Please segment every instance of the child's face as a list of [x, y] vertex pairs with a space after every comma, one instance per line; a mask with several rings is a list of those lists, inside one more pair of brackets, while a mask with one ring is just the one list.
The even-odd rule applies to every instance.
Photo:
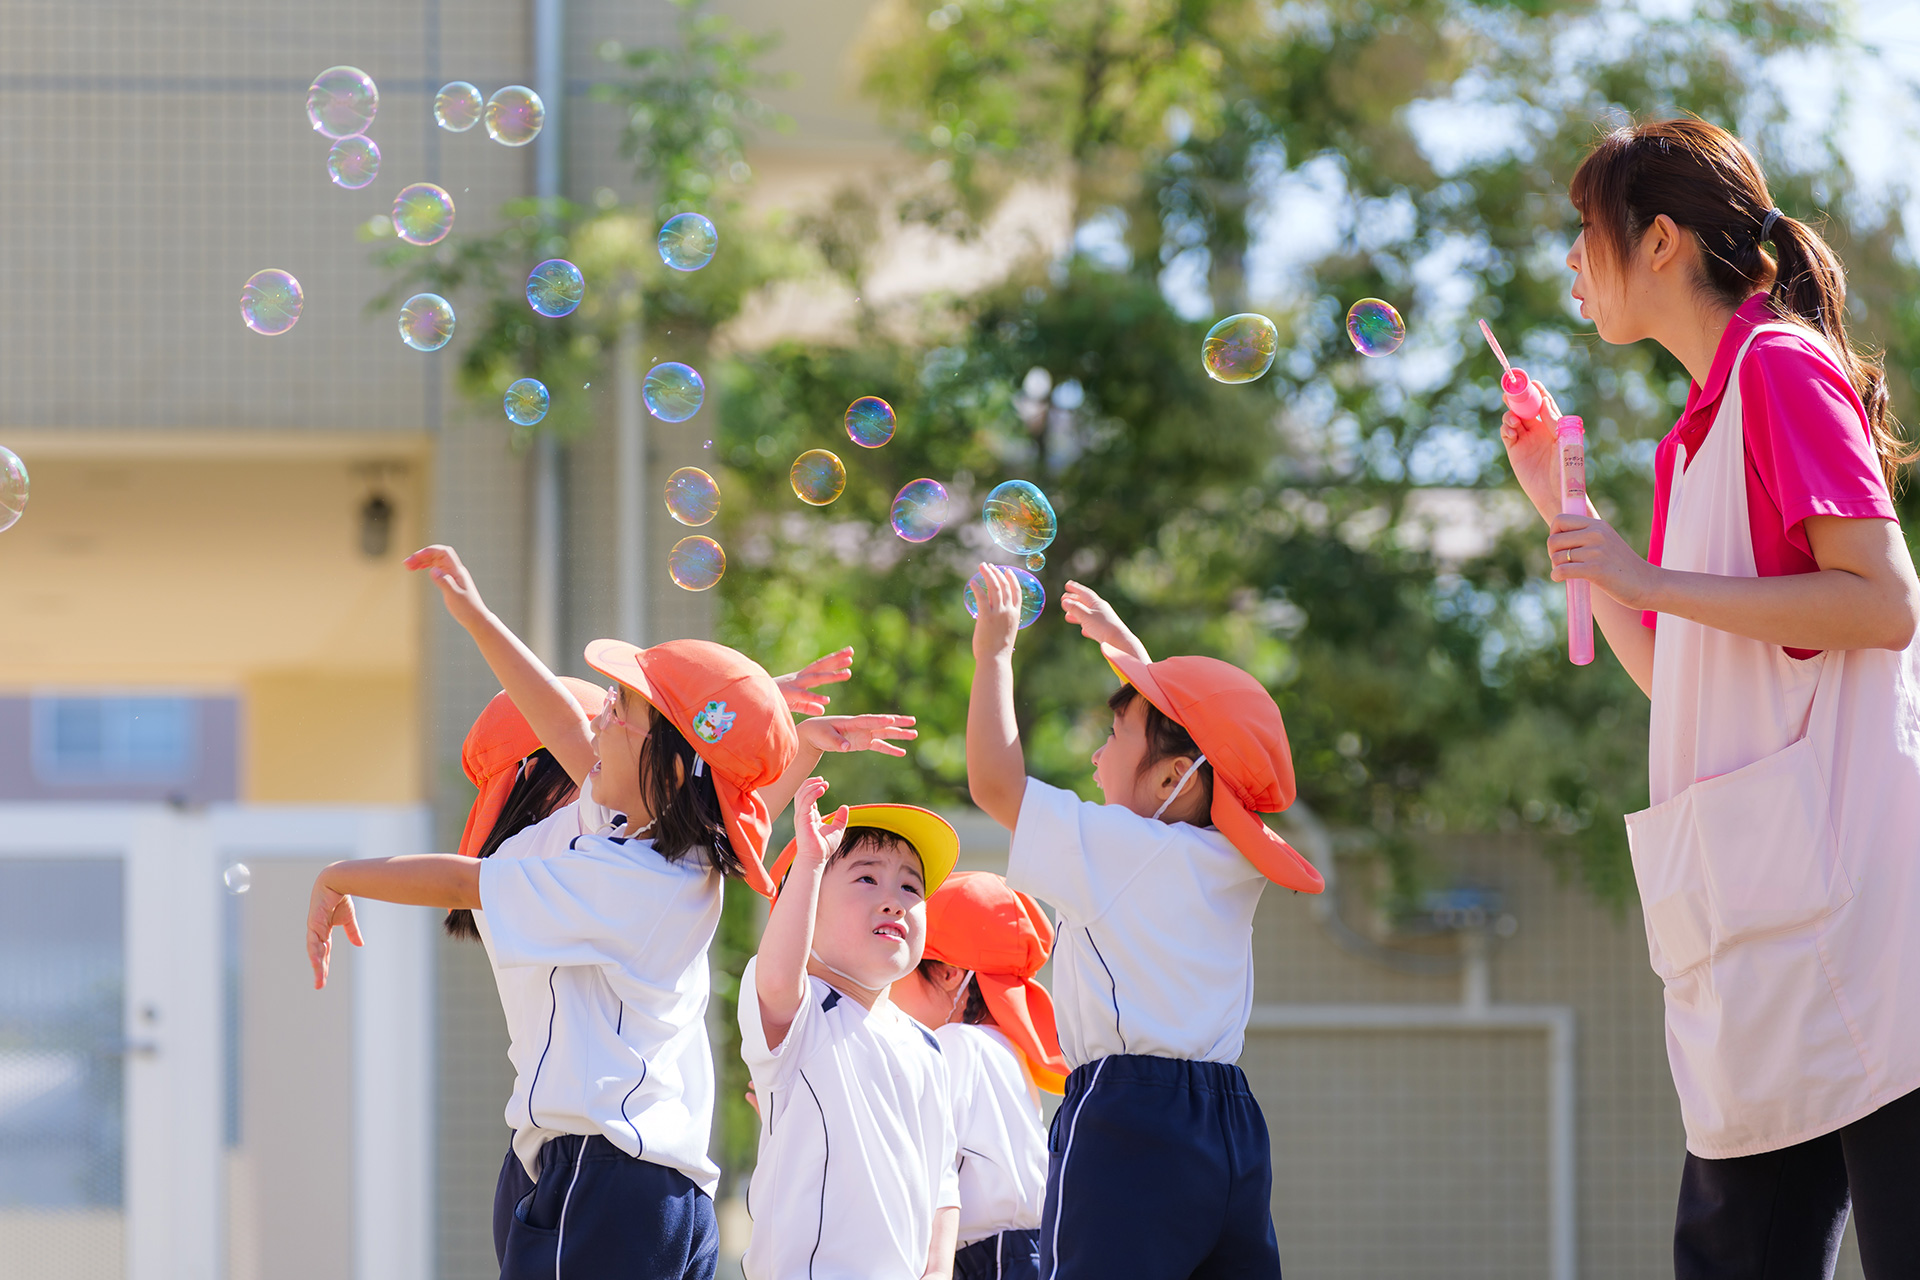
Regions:
[[1092, 756], [1096, 784], [1102, 792], [1104, 804], [1122, 806], [1143, 817], [1152, 817], [1161, 800], [1155, 788], [1155, 771], [1143, 769], [1148, 749], [1146, 730], [1146, 700], [1136, 696], [1122, 711], [1113, 713], [1111, 734]]
[[630, 827], [639, 827], [652, 819], [640, 788], [639, 762], [650, 731], [651, 713], [645, 701], [628, 693], [624, 686], [615, 685], [602, 711], [590, 721], [597, 762], [589, 772], [593, 797], [598, 803], [628, 816]]
[[814, 949], [825, 963], [871, 990], [885, 989], [912, 971], [922, 959], [925, 939], [924, 877], [917, 853], [906, 842], [896, 840], [880, 844], [866, 844], [832, 863], [824, 873], [816, 912]]

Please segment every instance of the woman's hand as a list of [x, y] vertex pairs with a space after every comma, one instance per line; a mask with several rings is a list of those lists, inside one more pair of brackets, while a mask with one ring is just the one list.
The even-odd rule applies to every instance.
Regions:
[[351, 897], [329, 888], [324, 870], [316, 879], [311, 892], [307, 928], [307, 949], [314, 976], [315, 990], [324, 989], [330, 968], [332, 930], [336, 925], [344, 929], [349, 940], [356, 947], [363, 945]]
[[417, 571], [425, 568], [440, 591], [449, 614], [464, 627], [470, 630], [490, 616], [471, 575], [452, 547], [436, 543], [410, 554], [403, 563], [407, 569]]
[[1122, 621], [1112, 606], [1090, 588], [1070, 579], [1061, 595], [1060, 602], [1067, 621], [1080, 627], [1086, 639], [1108, 644], [1144, 662], [1152, 661], [1144, 646]]
[[870, 714], [855, 716], [816, 716], [800, 722], [794, 727], [801, 744], [817, 753], [868, 751], [899, 757], [907, 753], [894, 742], [917, 739], [916, 718], [910, 715]]
[[1597, 517], [1578, 515], [1556, 515], [1551, 518], [1549, 544], [1553, 581], [1586, 580], [1628, 609], [1640, 610], [1653, 607], [1652, 600], [1661, 571], [1632, 550], [1611, 526]]
[[1502, 416], [1501, 438], [1516, 479], [1544, 519], [1551, 521], [1559, 508], [1559, 452], [1556, 425], [1561, 413], [1543, 387], [1544, 407], [1534, 419], [1522, 420], [1509, 411]]
[[851, 680], [854, 649], [849, 646], [816, 659], [798, 671], [775, 677], [775, 682], [780, 689], [790, 711], [807, 716], [819, 716], [831, 701], [830, 696], [809, 692], [821, 685]]

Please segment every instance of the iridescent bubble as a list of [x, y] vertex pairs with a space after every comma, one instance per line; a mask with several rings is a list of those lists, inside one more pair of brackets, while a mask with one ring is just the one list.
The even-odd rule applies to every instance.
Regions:
[[1044, 550], [1054, 539], [1057, 533], [1056, 515], [1044, 493], [1030, 482], [1011, 479], [995, 487], [989, 494], [983, 506], [983, 514], [990, 536], [997, 545], [1016, 555], [1025, 556]]
[[[1029, 626], [1038, 618], [1044, 607], [1046, 596], [1043, 586], [1033, 574], [1024, 569], [1014, 566], [1002, 566], [1010, 569], [1021, 583], [1022, 605], [1018, 628], [1023, 629]], [[978, 601], [976, 595], [976, 587], [984, 588], [981, 571], [976, 570], [965, 589], [963, 598], [967, 611], [971, 617], [978, 618]]]
[[10, 528], [21, 518], [29, 498], [30, 488], [28, 472], [23, 461], [9, 449], [0, 445], [0, 532]]
[[926, 542], [938, 534], [944, 526], [949, 514], [949, 495], [944, 486], [928, 477], [911, 481], [900, 490], [894, 500], [891, 511], [891, 527], [900, 538], [913, 543]]
[[489, 136], [497, 142], [510, 146], [522, 146], [532, 141], [540, 132], [544, 122], [544, 105], [537, 93], [527, 87], [515, 85], [500, 89], [487, 101], [484, 117]]
[[1381, 357], [1392, 354], [1402, 345], [1405, 337], [1404, 321], [1396, 309], [1380, 299], [1365, 298], [1354, 304], [1346, 318], [1347, 332], [1355, 348], [1364, 356]]
[[251, 886], [251, 870], [245, 863], [235, 862], [225, 869], [222, 876], [223, 883], [230, 894], [237, 896], [247, 893]]
[[1045, 555], [1037, 552], [1026, 557], [1025, 564], [1028, 569], [1036, 572], [1044, 568], [1046, 561]]
[[329, 138], [338, 139], [362, 133], [370, 126], [378, 110], [379, 96], [373, 80], [365, 72], [350, 66], [334, 66], [320, 73], [311, 84], [307, 104], [307, 112], [313, 128]]
[[424, 352], [437, 350], [450, 340], [456, 323], [454, 310], [445, 299], [436, 294], [422, 293], [410, 297], [402, 307], [399, 320], [400, 335], [409, 347]]
[[1227, 317], [1214, 325], [1207, 334], [1203, 346], [1203, 364], [1209, 376], [1222, 383], [1235, 384], [1254, 381], [1270, 371], [1278, 350], [1278, 332], [1272, 320], [1256, 313], [1243, 313]]
[[543, 383], [533, 378], [521, 378], [511, 383], [505, 394], [503, 404], [505, 414], [510, 421], [519, 426], [532, 426], [540, 422], [547, 414], [550, 402], [549, 392]]
[[864, 397], [853, 402], [847, 410], [844, 421], [848, 435], [856, 444], [866, 448], [879, 448], [890, 441], [896, 429], [896, 415], [888, 402], [877, 397]]
[[709, 473], [697, 467], [683, 467], [672, 473], [665, 486], [665, 500], [667, 508], [673, 519], [684, 525], [696, 527], [705, 525], [714, 519], [721, 504], [718, 485]]
[[240, 308], [244, 323], [254, 332], [267, 336], [275, 336], [290, 330], [299, 320], [303, 304], [303, 293], [299, 282], [288, 272], [276, 269], [266, 269], [254, 273], [243, 286]]
[[828, 450], [814, 449], [804, 452], [795, 460], [790, 470], [790, 483], [796, 496], [810, 505], [823, 506], [834, 502], [844, 491], [846, 475], [844, 466], [839, 458]]
[[436, 122], [440, 128], [453, 132], [466, 132], [479, 122], [484, 106], [480, 91], [472, 83], [455, 81], [444, 85], [437, 93], [433, 109]]
[[676, 423], [689, 419], [698, 412], [704, 402], [704, 383], [698, 372], [686, 364], [669, 362], [654, 366], [648, 373], [643, 383], [643, 400], [650, 414], [663, 421]]
[[580, 304], [584, 294], [584, 278], [574, 263], [561, 259], [549, 259], [536, 266], [527, 278], [526, 295], [533, 310], [540, 315], [551, 318], [562, 317], [572, 313]]
[[668, 565], [671, 578], [678, 586], [690, 591], [704, 591], [715, 585], [724, 574], [726, 565], [725, 553], [718, 543], [706, 536], [694, 535], [680, 540], [670, 551]]
[[658, 238], [658, 250], [663, 262], [671, 268], [685, 272], [695, 271], [708, 265], [717, 250], [718, 236], [714, 224], [701, 213], [684, 212], [668, 219], [661, 228]]
[[329, 151], [327, 161], [328, 172], [334, 184], [345, 189], [356, 190], [366, 187], [376, 179], [380, 168], [381, 153], [376, 143], [362, 135], [353, 135], [335, 141]]
[[404, 187], [396, 196], [392, 211], [393, 227], [399, 238], [409, 243], [423, 246], [436, 244], [448, 234], [454, 222], [455, 208], [451, 197], [442, 187], [429, 183], [416, 183]]

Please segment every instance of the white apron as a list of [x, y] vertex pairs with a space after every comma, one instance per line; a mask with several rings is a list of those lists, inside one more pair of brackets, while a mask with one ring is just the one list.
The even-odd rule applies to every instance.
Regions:
[[[1661, 613], [1657, 620], [1649, 752], [1651, 808], [1626, 818], [1634, 868], [1645, 913], [1652, 966], [1665, 982], [1667, 1045], [1690, 1151], [1703, 1158], [1730, 1158], [1781, 1148], [1831, 1132], [1920, 1087], [1920, 651], [1852, 650], [1796, 661], [1780, 648]], [[1739, 375], [1752, 335], [1740, 351], [1715, 420], [1690, 469], [1683, 445], [1675, 464], [1662, 561], [1666, 569], [1756, 578], [1749, 527]], [[1804, 338], [1805, 329], [1763, 324], [1753, 334], [1786, 329]]]

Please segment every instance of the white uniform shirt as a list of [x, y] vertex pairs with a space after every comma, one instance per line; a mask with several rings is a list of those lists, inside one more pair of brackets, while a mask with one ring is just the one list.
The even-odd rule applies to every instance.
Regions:
[[504, 1118], [514, 1131], [513, 1148], [530, 1175], [537, 1175], [540, 1147], [555, 1134], [600, 1134], [626, 1153], [679, 1170], [711, 1196], [719, 1171], [708, 1155], [714, 1088], [713, 1068], [704, 1017], [709, 994], [708, 949], [721, 914], [722, 876], [697, 852], [670, 863], [646, 840], [624, 840], [580, 829], [601, 816], [594, 808], [569, 805], [512, 838], [481, 864], [480, 894], [484, 909], [473, 913], [494, 968], [511, 1038], [509, 1053], [517, 1078]]
[[960, 1208], [958, 1243], [963, 1246], [1012, 1230], [1037, 1229], [1041, 1223], [1048, 1163], [1047, 1140], [1040, 1109], [1031, 1090], [1018, 1052], [998, 1029], [952, 1022], [934, 1030], [947, 1062], [952, 1085], [954, 1123], [957, 1137]]
[[1053, 993], [1063, 1054], [1075, 1068], [1114, 1053], [1232, 1063], [1241, 1053], [1253, 997], [1252, 920], [1267, 879], [1216, 830], [1140, 817], [1122, 806], [1089, 803], [1066, 791], [1029, 779], [1011, 845], [1007, 884], [1046, 901], [1057, 911]]
[[807, 978], [808, 993], [778, 1049], [767, 1048], [755, 985], [757, 957], [746, 966], [738, 1005], [743, 1057], [750, 1069], [761, 1116], [759, 1158], [746, 1201], [754, 1226], [742, 1267], [748, 1280], [909, 1280], [925, 1273], [935, 1210], [960, 1204], [948, 1070], [939, 1043], [929, 1031], [886, 1000], [870, 1011], [817, 978]]

